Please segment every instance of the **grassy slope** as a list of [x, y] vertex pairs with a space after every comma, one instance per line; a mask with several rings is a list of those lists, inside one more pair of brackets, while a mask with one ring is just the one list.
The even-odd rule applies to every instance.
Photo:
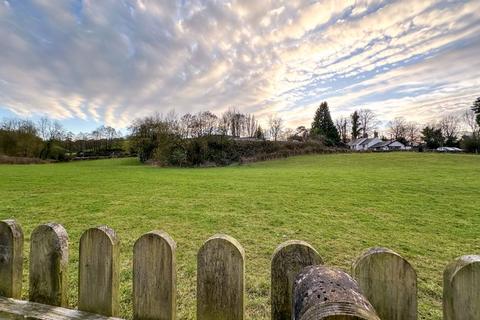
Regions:
[[67, 229], [71, 238], [70, 286], [72, 306], [76, 305], [78, 241], [82, 231], [91, 226], [106, 224], [117, 230], [122, 242], [122, 316], [131, 315], [131, 261], [133, 241], [143, 233], [155, 228], [166, 230], [178, 243], [178, 319], [193, 319], [195, 312], [195, 255], [202, 242], [214, 233], [227, 233], [238, 239], [246, 249], [247, 289], [247, 319], [269, 319], [269, 266], [271, 254], [277, 245], [288, 239], [303, 239], [315, 246], [327, 263], [348, 270], [357, 255], [369, 246], [386, 246], [405, 256], [416, 267], [419, 279], [419, 308], [422, 319], [441, 319], [441, 276], [445, 264], [456, 256], [480, 252], [480, 196], [480, 157], [464, 155], [392, 153], [388, 154], [348, 154], [299, 157], [244, 166], [204, 169], [164, 169], [141, 166], [133, 159], [107, 160], [61, 164], [21, 166], [0, 165], [0, 218], [14, 218], [21, 222], [29, 244], [29, 234], [36, 225], [51, 221], [62, 223]]

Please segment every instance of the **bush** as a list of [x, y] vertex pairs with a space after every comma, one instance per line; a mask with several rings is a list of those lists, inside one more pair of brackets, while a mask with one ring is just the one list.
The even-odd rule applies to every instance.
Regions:
[[461, 147], [466, 151], [464, 152], [475, 153], [479, 153], [480, 151], [480, 136], [476, 135], [471, 135], [473, 136], [464, 136], [461, 141], [460, 143]]

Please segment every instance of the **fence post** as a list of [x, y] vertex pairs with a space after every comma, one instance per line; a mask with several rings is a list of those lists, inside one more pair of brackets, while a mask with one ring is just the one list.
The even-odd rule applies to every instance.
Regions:
[[29, 288], [29, 297], [30, 301], [56, 306], [68, 307], [68, 236], [66, 231], [62, 225], [54, 223], [48, 223], [37, 227], [32, 233], [30, 247]]
[[[360, 289], [356, 281], [346, 273], [340, 270], [318, 265], [307, 267], [300, 272], [296, 278], [294, 285], [293, 308], [294, 315], [291, 319], [296, 320], [347, 319], [380, 320], [371, 304], [362, 294]], [[391, 320], [388, 318], [381, 318], [385, 320]]]
[[0, 222], [0, 296], [19, 299], [21, 297], [22, 285], [23, 261], [23, 242], [24, 238], [21, 226], [14, 220], [4, 220]]
[[197, 320], [244, 320], [244, 293], [245, 289], [244, 272], [244, 250], [238, 241], [227, 235], [214, 235], [205, 242], [198, 252], [197, 261]]
[[117, 316], [119, 309], [119, 243], [115, 231], [105, 226], [89, 229], [82, 234], [80, 241], [79, 268], [79, 301], [78, 306], [79, 310], [110, 316]]
[[417, 319], [417, 279], [416, 272], [407, 260], [391, 250], [384, 248], [371, 248], [364, 252], [353, 265], [352, 270], [352, 275], [357, 281], [364, 294], [374, 307], [381, 319], [398, 320], [413, 320]]
[[444, 320], [476, 320], [480, 319], [480, 255], [468, 255], [458, 258], [447, 266], [444, 272], [443, 279], [444, 288], [443, 289], [443, 310]]
[[174, 320], [176, 312], [176, 259], [175, 254], [176, 248], [176, 244], [172, 238], [166, 233], [161, 231], [153, 231], [143, 235], [135, 242], [133, 258], [133, 299], [134, 319], [163, 320]]
[[273, 254], [271, 264], [271, 320], [291, 320], [292, 316], [292, 304], [293, 284], [298, 273], [305, 267], [313, 265], [323, 264], [322, 259], [316, 250], [309, 244], [303, 241], [295, 240], [291, 240], [283, 243], [277, 247]]

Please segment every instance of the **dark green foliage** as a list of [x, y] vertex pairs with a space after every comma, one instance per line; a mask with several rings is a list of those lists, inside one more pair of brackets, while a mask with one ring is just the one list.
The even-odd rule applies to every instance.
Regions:
[[360, 135], [360, 130], [361, 130], [360, 126], [361, 126], [358, 113], [357, 111], [353, 111], [355, 112], [351, 115], [351, 119], [352, 133], [351, 131], [352, 140], [355, 139], [357, 139]]
[[476, 116], [476, 120], [479, 126], [480, 126], [480, 97], [478, 98], [477, 98], [472, 107], [472, 110], [475, 112]]
[[474, 134], [470, 136], [464, 136], [461, 141], [460, 144], [461, 148], [466, 152], [473, 153], [479, 153], [480, 151], [480, 137], [478, 134]]
[[332, 120], [327, 102], [322, 102], [316, 111], [311, 127], [311, 135], [315, 137], [323, 136], [329, 145], [338, 145], [340, 142], [340, 136], [337, 129], [334, 124]]
[[263, 131], [263, 130], [260, 125], [259, 125], [256, 130], [254, 136], [257, 139], [265, 140], [263, 139], [265, 139], [265, 135]]
[[426, 145], [428, 149], [435, 149], [439, 147], [444, 145], [444, 138], [442, 134], [442, 130], [440, 128], [436, 128], [428, 126], [426, 126], [422, 131], [423, 138], [422, 136], [422, 138]]

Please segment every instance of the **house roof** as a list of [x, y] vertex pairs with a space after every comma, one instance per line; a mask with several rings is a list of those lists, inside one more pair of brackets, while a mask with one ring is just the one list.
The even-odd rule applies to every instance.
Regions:
[[353, 140], [348, 143], [348, 145], [352, 146], [359, 145], [365, 140], [367, 139], [365, 138], [359, 138], [354, 140]]
[[369, 138], [367, 139], [365, 139], [362, 143], [361, 141], [360, 145], [364, 146], [362, 145], [367, 145], [373, 141], [379, 139], [377, 138]]
[[387, 146], [392, 142], [390, 141], [382, 141], [377, 143], [374, 145], [370, 147], [374, 148], [379, 148]]
[[388, 141], [383, 141], [376, 144], [370, 147], [373, 148], [380, 148], [388, 146], [391, 144], [396, 143], [400, 143], [398, 144], [404, 145], [400, 142], [395, 140], [392, 140]]

